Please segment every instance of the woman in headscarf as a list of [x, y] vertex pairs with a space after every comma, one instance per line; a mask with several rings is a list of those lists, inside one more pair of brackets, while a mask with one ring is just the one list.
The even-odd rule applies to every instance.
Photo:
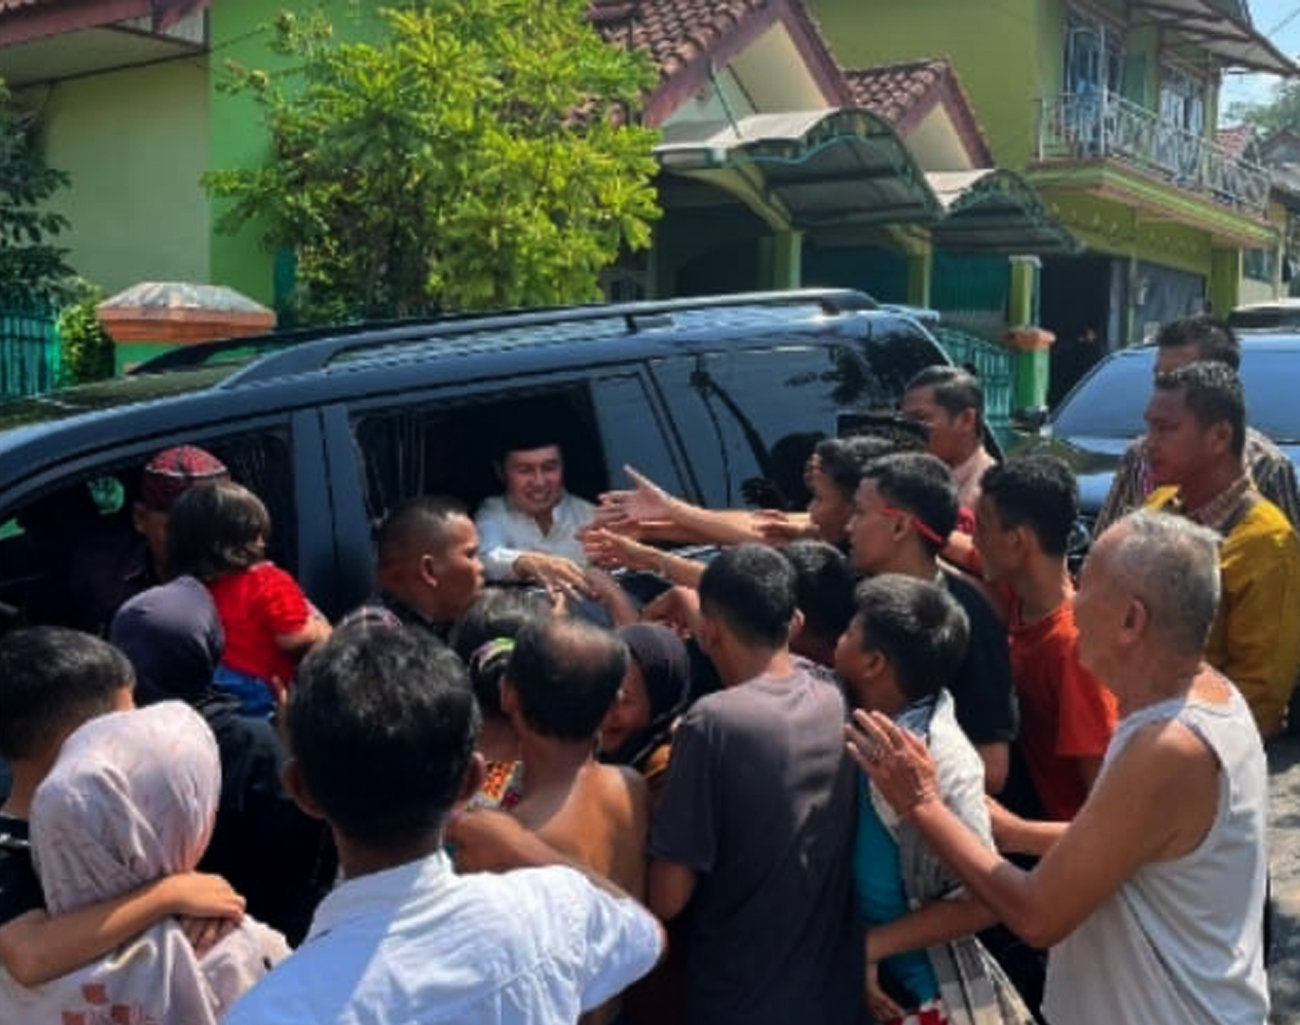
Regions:
[[283, 789], [280, 772], [288, 753], [271, 722], [239, 715], [239, 698], [213, 684], [214, 673], [221, 660], [224, 640], [220, 618], [206, 586], [192, 577], [184, 576], [135, 596], [118, 611], [111, 625], [110, 639], [131, 661], [136, 677], [135, 700], [140, 707], [166, 699], [181, 699], [203, 716], [215, 736], [221, 762], [222, 787], [212, 839], [200, 863], [201, 870], [223, 876], [248, 901], [248, 912], [284, 933], [295, 944], [305, 936], [314, 909], [331, 887], [338, 862], [327, 827], [303, 813]]
[[675, 633], [660, 624], [638, 623], [618, 629], [617, 634], [627, 645], [631, 656], [626, 674], [614, 703], [601, 725], [598, 740], [601, 761], [629, 765], [642, 774], [649, 786], [652, 802], [666, 780], [672, 728], [678, 717], [684, 712], [690, 697], [691, 665], [686, 645]]
[[[210, 836], [220, 789], [220, 766], [211, 731], [197, 714], [181, 702], [165, 702], [148, 709], [111, 713], [87, 722], [68, 738], [52, 771], [34, 794], [30, 820], [32, 849], [50, 913], [55, 916], [118, 896], [164, 876], [194, 870]], [[171, 1025], [216, 1025], [237, 998], [289, 952], [284, 937], [247, 916], [203, 957], [196, 956], [179, 923], [164, 919], [109, 956], [35, 989], [25, 990], [0, 975], [0, 1019], [25, 1025], [63, 1025], [101, 1020]]]

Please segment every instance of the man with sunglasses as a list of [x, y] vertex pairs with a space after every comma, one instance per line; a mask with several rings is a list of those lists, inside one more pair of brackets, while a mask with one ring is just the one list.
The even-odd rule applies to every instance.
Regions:
[[1017, 731], [1017, 711], [1012, 685], [1006, 630], [985, 598], [973, 584], [941, 566], [939, 556], [957, 522], [958, 496], [951, 472], [939, 459], [929, 454], [905, 453], [880, 458], [866, 465], [857, 490], [848, 529], [853, 570], [863, 576], [897, 573], [944, 585], [965, 611], [971, 626], [970, 641], [951, 688], [958, 721], [984, 762], [987, 792], [998, 793], [1005, 783], [1009, 762], [1009, 746]]

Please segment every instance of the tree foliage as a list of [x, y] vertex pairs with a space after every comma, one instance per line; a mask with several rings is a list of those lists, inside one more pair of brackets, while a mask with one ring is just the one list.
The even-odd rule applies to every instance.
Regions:
[[272, 138], [272, 155], [263, 167], [214, 171], [204, 181], [213, 196], [232, 202], [218, 223], [222, 231], [258, 224], [267, 247], [293, 250], [310, 315], [320, 318], [403, 315], [414, 312], [573, 302], [598, 297], [598, 274], [625, 248], [646, 247], [658, 208], [652, 183], [654, 134], [625, 117], [654, 78], [644, 58], [605, 44], [585, 20], [586, 0], [431, 0], [381, 12], [388, 29], [377, 43], [336, 43], [327, 21], [280, 15], [273, 48], [291, 64], [285, 73], [233, 67], [230, 88], [254, 96]]
[[1275, 89], [1271, 100], [1257, 103], [1247, 102], [1233, 104], [1229, 109], [1228, 122], [1245, 124], [1255, 128], [1263, 138], [1278, 132], [1288, 130], [1300, 133], [1300, 82], [1281, 82]]
[[99, 322], [96, 307], [103, 298], [102, 290], [83, 281], [76, 281], [71, 303], [63, 308], [59, 315], [57, 325], [61, 349], [61, 375], [63, 384], [78, 384], [112, 377], [115, 371], [115, 350], [113, 341]]
[[67, 173], [47, 167], [36, 143], [33, 117], [15, 107], [7, 87], [0, 81], [0, 303], [9, 306], [57, 306], [67, 295], [73, 272], [65, 261], [67, 250], [54, 245], [53, 238], [69, 226], [65, 218], [43, 206], [50, 197], [69, 184]]

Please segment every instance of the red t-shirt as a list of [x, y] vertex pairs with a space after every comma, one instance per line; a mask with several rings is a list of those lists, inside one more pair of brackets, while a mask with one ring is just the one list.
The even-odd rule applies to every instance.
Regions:
[[229, 574], [213, 580], [209, 586], [225, 632], [226, 646], [222, 664], [237, 671], [261, 678], [269, 684], [277, 677], [286, 687], [291, 683], [297, 662], [276, 645], [275, 636], [299, 632], [307, 623], [310, 611], [306, 597], [292, 576], [272, 563], [262, 562], [245, 571]]
[[1018, 740], [1035, 788], [1047, 814], [1054, 820], [1072, 820], [1088, 795], [1076, 759], [1104, 755], [1116, 724], [1117, 708], [1114, 696], [1077, 662], [1077, 635], [1072, 604], [1068, 601], [1042, 620], [1027, 626], [1021, 622], [1019, 605], [1012, 608], [1010, 635], [1011, 665], [1021, 716]]

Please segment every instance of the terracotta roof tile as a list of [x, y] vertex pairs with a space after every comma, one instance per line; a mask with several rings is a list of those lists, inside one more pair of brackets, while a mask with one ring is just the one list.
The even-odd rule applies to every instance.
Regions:
[[927, 59], [885, 66], [844, 71], [856, 104], [876, 114], [893, 125], [898, 125], [917, 104], [954, 73], [947, 59]]
[[767, 0], [593, 0], [588, 11], [591, 21], [607, 42], [644, 50], [657, 66], [664, 80], [702, 55], [706, 54], [744, 19], [767, 5]]

